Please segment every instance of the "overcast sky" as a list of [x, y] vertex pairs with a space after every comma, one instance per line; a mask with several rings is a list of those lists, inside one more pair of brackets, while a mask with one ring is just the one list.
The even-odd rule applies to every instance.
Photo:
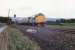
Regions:
[[19, 17], [24, 16], [31, 16], [36, 14], [40, 12], [44, 13], [47, 17], [56, 18], [75, 18], [75, 0], [0, 0], [0, 16], [7, 16], [8, 15], [8, 11], [10, 7], [10, 16], [13, 16], [14, 12], [17, 16], [21, 16]]

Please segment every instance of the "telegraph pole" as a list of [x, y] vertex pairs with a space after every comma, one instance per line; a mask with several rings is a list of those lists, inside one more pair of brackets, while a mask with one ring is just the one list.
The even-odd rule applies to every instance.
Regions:
[[[10, 12], [10, 8], [8, 11], [8, 23], [6, 24], [10, 24], [10, 20], [9, 16]], [[7, 34], [7, 44], [9, 44], [8, 41], [8, 36], [9, 36], [7, 32], [6, 36]]]
[[10, 8], [8, 11], [8, 18], [10, 13]]
[[10, 24], [10, 20], [9, 16], [10, 12], [10, 8], [8, 11], [8, 24]]

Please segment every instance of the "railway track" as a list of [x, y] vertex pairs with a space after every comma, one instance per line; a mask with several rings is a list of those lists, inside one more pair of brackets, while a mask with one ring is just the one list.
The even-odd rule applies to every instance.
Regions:
[[[42, 49], [42, 50], [75, 50], [75, 47], [74, 46], [73, 47], [69, 47], [73, 45], [66, 46], [68, 44], [72, 43], [72, 41], [75, 41], [75, 39], [74, 39], [75, 35], [73, 35], [73, 37], [72, 37], [72, 34], [74, 34], [75, 33], [75, 29], [52, 29], [48, 27], [32, 27], [32, 26], [15, 25], [16, 28], [17, 28], [24, 33], [24, 35], [26, 35], [31, 38], [30, 39], [34, 40], [39, 43], [38, 43]], [[30, 29], [33, 29], [33, 28], [38, 31], [38, 32], [35, 33], [26, 32], [26, 30], [30, 28]], [[70, 43], [68, 43], [70, 39], [71, 42]], [[65, 44], [64, 41], [67, 43]], [[74, 44], [75, 45], [75, 44]]]
[[4, 31], [7, 27], [5, 24], [0, 23], [0, 33]]
[[7, 34], [5, 33], [5, 29], [8, 27], [5, 25], [1, 24], [0, 27], [0, 50], [7, 50]]
[[5, 30], [7, 26], [4, 26], [0, 28], [0, 33], [1, 33]]

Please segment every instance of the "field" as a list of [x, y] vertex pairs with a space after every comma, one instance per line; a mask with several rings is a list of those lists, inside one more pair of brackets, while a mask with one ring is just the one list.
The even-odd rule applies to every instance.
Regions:
[[[8, 50], [75, 50], [75, 25], [74, 27], [75, 24], [74, 23], [68, 24], [70, 23], [64, 23], [66, 24], [58, 25], [47, 25], [47, 27], [36, 27], [24, 25], [16, 25], [8, 27], [3, 35], [5, 36], [4, 37], [7, 37], [4, 39], [7, 40], [6, 43], [2, 42], [6, 45], [7, 45], [7, 49], [6, 46], [2, 45]], [[33, 29], [34, 28], [36, 30], [38, 30], [38, 32], [34, 33], [26, 32], [27, 29]], [[3, 46], [2, 49], [4, 49]], [[8, 36], [6, 36], [5, 35], [6, 35]]]
[[[34, 38], [34, 41], [38, 42], [39, 46], [41, 46], [42, 50], [75, 50], [75, 26], [71, 25], [66, 24], [68, 25], [63, 24], [65, 25], [46, 25], [46, 27], [36, 27], [30, 26], [20, 25], [16, 25], [17, 30], [18, 29], [28, 36], [28, 37], [33, 38]], [[39, 31], [35, 33], [26, 32], [27, 29], [31, 28], [30, 29], [34, 28], [34, 29]]]
[[[61, 25], [48, 25], [49, 28], [54, 29], [56, 30], [54, 31], [59, 30], [61, 30], [56, 32], [57, 33], [56, 36], [58, 37], [55, 37], [59, 40], [55, 40], [58, 42], [54, 42], [58, 44], [55, 46], [59, 47], [59, 46], [61, 47], [57, 50], [62, 50], [60, 49], [67, 50], [75, 50], [75, 23], [64, 23]], [[58, 34], [58, 35], [57, 36], [57, 34]]]
[[49, 25], [50, 28], [55, 28], [66, 29], [75, 29], [75, 23], [62, 23], [59, 25], [60, 24], [56, 25]]

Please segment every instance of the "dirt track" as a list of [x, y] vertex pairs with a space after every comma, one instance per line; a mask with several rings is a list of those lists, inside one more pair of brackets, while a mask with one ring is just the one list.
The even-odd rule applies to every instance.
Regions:
[[[75, 29], [52, 29], [48, 27], [37, 27], [27, 26], [19, 25], [15, 25], [16, 27], [17, 28], [21, 31], [26, 35], [31, 38], [31, 39], [37, 41], [35, 42], [39, 42], [38, 43], [42, 49], [43, 50], [75, 50], [75, 36], [74, 32], [75, 34]], [[27, 29], [32, 29], [39, 30], [35, 33], [26, 32]], [[72, 45], [72, 43], [73, 43], [73, 44]]]

